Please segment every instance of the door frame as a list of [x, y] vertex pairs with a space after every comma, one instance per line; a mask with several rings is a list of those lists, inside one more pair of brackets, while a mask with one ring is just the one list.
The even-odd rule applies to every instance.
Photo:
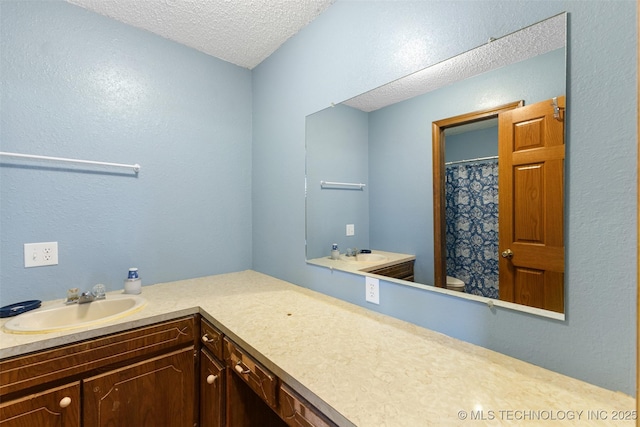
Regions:
[[520, 100], [490, 108], [468, 113], [432, 122], [433, 202], [434, 244], [434, 286], [446, 289], [446, 224], [445, 201], [445, 142], [444, 131], [448, 128], [472, 123], [497, 117], [500, 113], [524, 106], [524, 101]]

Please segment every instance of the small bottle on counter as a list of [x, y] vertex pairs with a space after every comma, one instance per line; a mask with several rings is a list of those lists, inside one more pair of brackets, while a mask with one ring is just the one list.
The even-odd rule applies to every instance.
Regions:
[[125, 279], [124, 284], [124, 293], [129, 294], [141, 294], [141, 278], [139, 277], [138, 268], [129, 268], [128, 275], [127, 279]]
[[340, 253], [338, 249], [338, 246], [335, 242], [333, 245], [332, 243], [331, 258], [331, 259], [336, 260], [340, 259]]

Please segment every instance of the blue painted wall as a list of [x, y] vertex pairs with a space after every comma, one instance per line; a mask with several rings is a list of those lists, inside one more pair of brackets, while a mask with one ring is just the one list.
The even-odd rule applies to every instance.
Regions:
[[[632, 1], [599, 2], [545, 1], [446, 2], [441, 1], [388, 2], [338, 1], [253, 71], [253, 265], [254, 269], [441, 332], [612, 389], [635, 395], [636, 211], [637, 207], [636, 160], [637, 47], [636, 6]], [[364, 280], [360, 277], [305, 264], [305, 214], [304, 210], [305, 116], [417, 70], [563, 11], [569, 12], [567, 148], [566, 253], [566, 321], [561, 322], [501, 309], [489, 310], [485, 305], [382, 281], [380, 306], [364, 302]], [[439, 118], [454, 115], [447, 109]]]
[[[122, 289], [128, 267], [138, 267], [144, 284], [148, 284], [252, 268], [251, 199], [251, 72], [185, 47], [61, 1], [1, 2], [0, 44], [0, 150], [4, 151], [123, 163], [139, 163], [143, 167], [137, 177], [129, 171], [110, 168], [68, 166], [58, 163], [0, 159], [0, 305], [35, 298], [45, 300], [65, 297], [67, 287], [87, 289], [99, 282], [111, 289]], [[23, 243], [58, 241], [60, 265], [24, 269]]]
[[[306, 143], [308, 156], [306, 166], [307, 192], [306, 206], [308, 230], [313, 230], [313, 233], [307, 233], [307, 258], [312, 259], [330, 255], [332, 243], [337, 243], [342, 254], [346, 253], [347, 248], [369, 248], [369, 187], [359, 190], [336, 187], [321, 188], [320, 181], [355, 183], [368, 183], [369, 171], [368, 127], [369, 121], [367, 113], [344, 105], [336, 105], [306, 117]], [[356, 231], [355, 236], [346, 236], [346, 224], [353, 224]]]
[[445, 162], [470, 160], [471, 159], [498, 155], [498, 130], [497, 125], [487, 128], [446, 136], [445, 155]]

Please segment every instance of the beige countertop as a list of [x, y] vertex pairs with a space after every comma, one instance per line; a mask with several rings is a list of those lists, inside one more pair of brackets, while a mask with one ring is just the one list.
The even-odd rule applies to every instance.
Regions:
[[246, 271], [142, 287], [142, 295], [149, 301], [144, 309], [127, 317], [91, 328], [54, 333], [34, 335], [0, 333], [0, 359], [179, 317], [199, 312], [340, 425], [375, 426], [492, 426], [496, 425], [587, 426], [635, 426], [635, 420], [619, 421], [634, 416], [635, 400], [627, 395], [606, 390], [535, 366], [521, 361], [309, 290], [253, 271]]
[[[357, 261], [354, 257], [348, 257], [341, 253], [340, 259], [334, 260], [330, 256], [307, 260], [307, 263], [329, 268], [357, 274], [363, 274], [381, 268], [409, 261], [416, 259], [415, 255], [389, 252], [377, 250], [372, 250], [373, 254], [383, 255], [386, 259], [380, 261], [366, 262]], [[371, 273], [366, 275], [373, 276]]]

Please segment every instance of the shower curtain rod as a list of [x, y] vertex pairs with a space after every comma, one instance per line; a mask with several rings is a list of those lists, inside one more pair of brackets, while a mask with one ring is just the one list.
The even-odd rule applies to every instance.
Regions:
[[445, 165], [446, 166], [455, 164], [471, 162], [489, 160], [498, 159], [498, 156], [490, 156], [488, 157], [482, 157], [471, 159], [462, 160], [456, 161], [446, 162]]

